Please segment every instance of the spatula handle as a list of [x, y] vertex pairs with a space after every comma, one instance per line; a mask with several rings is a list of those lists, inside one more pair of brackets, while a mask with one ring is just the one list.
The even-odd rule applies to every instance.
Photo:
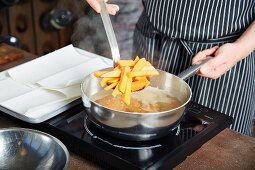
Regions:
[[204, 60], [199, 64], [191, 66], [190, 67], [179, 74], [177, 76], [184, 80], [186, 80], [191, 77], [195, 75], [201, 67], [203, 65], [208, 62], [211, 58], [208, 58]]
[[107, 36], [110, 45], [113, 61], [115, 66], [117, 65], [120, 59], [120, 55], [119, 48], [117, 42], [112, 25], [110, 18], [110, 17], [106, 8], [106, 6], [104, 0], [100, 0], [99, 3], [100, 3], [101, 11], [100, 13], [103, 23]]

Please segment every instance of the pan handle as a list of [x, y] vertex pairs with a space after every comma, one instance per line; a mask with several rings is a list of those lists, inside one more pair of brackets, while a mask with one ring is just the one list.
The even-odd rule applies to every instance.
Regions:
[[191, 66], [179, 74], [177, 76], [182, 79], [185, 80], [186, 80], [191, 77], [195, 75], [201, 67], [202, 65], [208, 62], [211, 58], [212, 57], [205, 59], [199, 64]]

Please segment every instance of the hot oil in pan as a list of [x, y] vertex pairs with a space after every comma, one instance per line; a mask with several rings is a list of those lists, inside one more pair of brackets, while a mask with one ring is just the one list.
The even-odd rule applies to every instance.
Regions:
[[169, 95], [166, 91], [153, 87], [148, 87], [138, 92], [133, 92], [131, 96], [131, 101], [130, 105], [126, 105], [121, 99], [121, 96], [114, 97], [111, 95], [111, 91], [105, 92], [107, 91], [101, 91], [92, 96], [91, 99], [95, 101], [95, 102], [108, 108], [120, 111], [131, 112], [147, 113], [154, 112], [160, 112], [170, 110], [178, 107], [182, 105], [181, 101], [176, 98], [176, 97]]

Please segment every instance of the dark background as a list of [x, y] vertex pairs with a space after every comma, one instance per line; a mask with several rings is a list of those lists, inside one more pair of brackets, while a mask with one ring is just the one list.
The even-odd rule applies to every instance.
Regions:
[[[82, 39], [87, 39], [86, 43], [80, 48], [109, 57], [109, 46], [101, 44], [102, 40], [98, 41], [95, 37], [105, 35], [103, 28], [101, 23], [96, 22], [88, 16], [93, 15], [100, 18], [100, 15], [95, 13], [88, 5], [85, 0], [20, 0], [17, 4], [0, 9], [0, 36], [15, 36], [20, 42], [20, 48], [26, 51], [30, 52], [39, 56], [43, 55], [72, 43], [72, 36], [77, 28], [77, 23], [83, 21], [83, 25], [78, 29], [79, 33], [82, 33]], [[121, 10], [117, 15], [111, 17], [114, 28], [119, 45], [122, 57], [125, 58], [129, 58], [132, 48], [132, 42], [133, 30], [140, 14], [143, 8], [140, 0], [108, 0], [112, 3], [115, 3], [119, 5]], [[72, 13], [73, 19], [71, 23], [63, 29], [49, 30], [42, 28], [42, 18], [51, 11], [57, 8], [63, 8], [71, 11]], [[91, 35], [90, 29], [98, 29], [96, 33]], [[105, 36], [103, 43], [108, 43]]]

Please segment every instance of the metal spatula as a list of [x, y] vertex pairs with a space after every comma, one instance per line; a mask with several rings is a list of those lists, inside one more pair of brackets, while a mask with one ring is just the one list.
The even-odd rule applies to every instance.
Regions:
[[100, 3], [101, 11], [100, 13], [103, 23], [107, 36], [110, 46], [113, 60], [113, 64], [115, 68], [117, 66], [120, 59], [120, 54], [117, 42], [112, 25], [108, 12], [106, 8], [106, 6], [104, 0], [100, 0], [99, 3]]

